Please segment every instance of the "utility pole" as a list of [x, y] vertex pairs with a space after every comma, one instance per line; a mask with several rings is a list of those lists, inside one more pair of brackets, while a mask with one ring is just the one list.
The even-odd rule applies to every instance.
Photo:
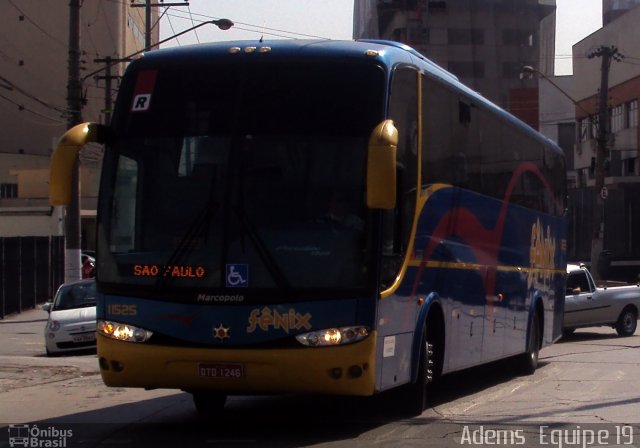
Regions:
[[164, 0], [160, 0], [161, 3], [152, 3], [151, 0], [144, 0], [144, 4], [137, 4], [133, 2], [136, 0], [131, 0], [131, 7], [145, 7], [145, 49], [152, 49], [152, 44], [151, 31], [154, 25], [152, 25], [152, 7], [156, 7], [160, 6], [164, 7], [177, 6], [189, 6], [189, 3], [185, 0], [181, 3], [164, 3]]
[[111, 120], [112, 102], [112, 96], [111, 81], [120, 77], [119, 75], [113, 75], [111, 70], [114, 65], [120, 62], [127, 62], [132, 59], [126, 58], [115, 59], [110, 57], [106, 57], [101, 59], [94, 59], [94, 62], [107, 64], [105, 66], [105, 76], [96, 76], [94, 79], [105, 80], [105, 91], [104, 124], [109, 125]]
[[151, 16], [152, 18], [151, 9], [151, 0], [146, 0], [145, 3], [145, 48], [151, 48]]
[[603, 218], [604, 214], [605, 189], [605, 160], [607, 156], [607, 146], [609, 134], [608, 93], [609, 73], [612, 59], [620, 62], [622, 57], [615, 46], [602, 46], [587, 56], [590, 58], [601, 57], [601, 81], [599, 97], [597, 145], [595, 172], [595, 192], [596, 202], [593, 211], [592, 227], [591, 262], [591, 271], [598, 280], [600, 276], [597, 268], [599, 259], [603, 250], [604, 226]]
[[[67, 101], [68, 115], [67, 126], [70, 128], [82, 122], [82, 82], [80, 78], [80, 0], [69, 0], [69, 31], [68, 54], [68, 72]], [[65, 282], [67, 282], [81, 278], [80, 245], [80, 196], [79, 173], [79, 162], [76, 158], [72, 172], [71, 187], [71, 199], [69, 204], [66, 208], [64, 223], [65, 243]]]

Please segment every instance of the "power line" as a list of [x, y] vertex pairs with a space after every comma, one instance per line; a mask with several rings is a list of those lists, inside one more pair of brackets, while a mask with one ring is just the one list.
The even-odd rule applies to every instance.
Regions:
[[[175, 32], [175, 30], [171, 21], [170, 16], [171, 15], [167, 14], [167, 20], [172, 31], [173, 36], [174, 35], [178, 33]], [[175, 39], [179, 47], [181, 45], [179, 39], [176, 37]]]
[[[193, 15], [190, 8], [187, 3], [187, 6], [190, 17], [192, 26], [195, 26], [195, 21], [194, 23]], [[196, 30], [194, 30], [194, 33], [196, 37], [197, 42], [200, 43], [200, 40], [198, 34]]]
[[52, 105], [32, 94], [28, 92], [6, 78], [0, 75], [0, 80], [1, 80], [16, 91], [29, 98], [33, 100], [47, 108], [63, 114], [67, 112], [67, 110], [61, 107], [56, 106]]
[[33, 20], [28, 16], [19, 8], [14, 4], [12, 0], [7, 0], [9, 4], [15, 8], [24, 18], [40, 31], [51, 39], [65, 48], [67, 47], [67, 43], [60, 40], [56, 37], [52, 35]]
[[98, 7], [104, 18], [103, 22], [105, 25], [109, 34], [111, 41], [113, 45], [113, 48], [117, 48], [116, 41], [116, 40], [112, 31], [110, 21], [107, 16], [102, 0], [99, 0]]
[[[321, 36], [313, 35], [280, 29], [261, 26], [239, 21], [233, 20], [235, 29], [240, 29], [240, 30], [267, 34], [279, 37], [292, 38], [291, 36], [284, 35], [275, 33], [285, 33], [291, 35], [295, 35], [308, 38], [312, 38], [328, 40], [331, 39]], [[207, 15], [198, 13], [192, 13], [192, 15], [206, 18], [207, 20], [218, 19], [217, 17]], [[189, 17], [178, 15], [175, 13], [167, 14], [179, 19], [189, 20]], [[237, 25], [247, 26], [255, 29], [240, 28]], [[201, 21], [207, 21], [200, 19], [194, 19]]]
[[65, 121], [60, 119], [50, 117], [40, 113], [28, 108], [23, 105], [18, 103], [7, 97], [1, 94], [0, 93], [0, 98], [1, 98], [16, 106], [17, 106], [20, 111], [26, 111], [43, 118], [63, 124], [65, 123]]

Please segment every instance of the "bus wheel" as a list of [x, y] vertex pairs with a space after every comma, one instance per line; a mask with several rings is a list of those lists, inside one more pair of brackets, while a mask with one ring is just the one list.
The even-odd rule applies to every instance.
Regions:
[[226, 402], [227, 396], [226, 394], [218, 392], [193, 392], [192, 394], [195, 407], [198, 413], [205, 416], [219, 414], [224, 408]]
[[524, 375], [530, 375], [534, 373], [537, 368], [540, 344], [540, 336], [539, 317], [538, 312], [535, 312], [531, 326], [531, 329], [527, 343], [527, 351], [519, 356], [517, 359], [517, 368], [518, 372]]
[[407, 386], [405, 393], [406, 400], [401, 405], [406, 408], [407, 412], [413, 416], [421, 415], [427, 404], [427, 394], [428, 384], [433, 381], [434, 351], [434, 346], [426, 340], [426, 334], [423, 339], [420, 357], [420, 361], [417, 381]]

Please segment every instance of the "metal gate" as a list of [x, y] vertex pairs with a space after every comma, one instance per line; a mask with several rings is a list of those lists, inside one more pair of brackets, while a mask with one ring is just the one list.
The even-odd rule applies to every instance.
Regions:
[[60, 284], [64, 282], [64, 237], [57, 236], [49, 237], [0, 237], [0, 318], [29, 309], [35, 308], [37, 304], [50, 300]]

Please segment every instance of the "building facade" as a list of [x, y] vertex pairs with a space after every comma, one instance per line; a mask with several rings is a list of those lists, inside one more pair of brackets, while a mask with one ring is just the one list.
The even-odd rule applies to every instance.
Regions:
[[[67, 112], [69, 1], [8, 0], [0, 3], [0, 119], [3, 129], [0, 133], [0, 213], [3, 217], [0, 227], [0, 236], [28, 236], [35, 233], [62, 235], [62, 211], [51, 209], [49, 215], [39, 212], [42, 207], [48, 207], [48, 168], [52, 152], [59, 138], [67, 129]], [[109, 114], [106, 108], [117, 90], [118, 79], [124, 68], [124, 63], [115, 64], [110, 69], [111, 76], [106, 78], [105, 61], [109, 58], [116, 60], [144, 48], [144, 8], [132, 7], [130, 2], [80, 2], [80, 37], [81, 61], [80, 72], [83, 96], [82, 120], [105, 122]], [[83, 246], [92, 246], [92, 216], [95, 212], [101, 153], [98, 146], [89, 148], [81, 154], [81, 184], [83, 227]], [[110, 83], [111, 91], [110, 99], [106, 97], [106, 83]], [[158, 30], [156, 26], [152, 38], [157, 43]], [[29, 209], [34, 207], [37, 214], [30, 218]]]
[[537, 78], [525, 78], [521, 76], [523, 65], [535, 66], [544, 75], [552, 75], [554, 70], [555, 32], [555, 0], [361, 0], [355, 2], [354, 17], [354, 38], [378, 38], [398, 41], [406, 43], [458, 77], [461, 81], [500, 106], [510, 111], [537, 129], [538, 125], [538, 107]]
[[[62, 207], [51, 207], [48, 199], [50, 157], [59, 139], [66, 130], [68, 119], [67, 100], [70, 4], [68, 0], [5, 0], [0, 3], [0, 298], [0, 317], [29, 308], [50, 298], [64, 277], [64, 216]], [[108, 58], [116, 60], [145, 48], [145, 10], [128, 1], [80, 1], [80, 75], [82, 79], [82, 119], [86, 121], [105, 122], [109, 114], [108, 105], [117, 90], [119, 76], [124, 70], [124, 62], [112, 65], [110, 78], [104, 62]], [[81, 224], [81, 245], [83, 249], [93, 249], [95, 238], [95, 214], [102, 153], [100, 146], [92, 146], [82, 151], [80, 158]], [[153, 43], [158, 41], [158, 27], [151, 35]], [[107, 97], [106, 83], [110, 83], [112, 95]], [[154, 7], [153, 20], [158, 20]]]
[[[578, 137], [575, 148], [576, 190], [572, 191], [575, 219], [584, 224], [577, 229], [576, 239], [584, 244], [577, 249], [576, 257], [587, 258], [591, 236], [598, 228], [591, 223], [595, 195], [601, 192], [594, 192], [597, 142], [599, 101], [602, 57], [594, 57], [594, 52], [603, 47], [615, 47], [623, 58], [611, 61], [608, 80], [608, 119], [605, 125], [607, 136], [607, 157], [605, 161], [605, 186], [604, 217], [601, 229], [605, 250], [612, 261], [611, 266], [613, 274], [625, 280], [637, 280], [640, 273], [640, 165], [638, 159], [638, 149], [640, 144], [639, 119], [640, 79], [640, 60], [636, 50], [640, 35], [640, 28], [636, 25], [640, 19], [640, 7], [635, 7], [611, 20], [602, 28], [573, 46], [573, 56], [575, 87], [574, 94], [579, 105], [576, 109]], [[604, 15], [611, 11], [605, 10]]]
[[605, 26], [627, 12], [639, 5], [640, 5], [640, 0], [602, 0], [603, 20], [603, 26]]

